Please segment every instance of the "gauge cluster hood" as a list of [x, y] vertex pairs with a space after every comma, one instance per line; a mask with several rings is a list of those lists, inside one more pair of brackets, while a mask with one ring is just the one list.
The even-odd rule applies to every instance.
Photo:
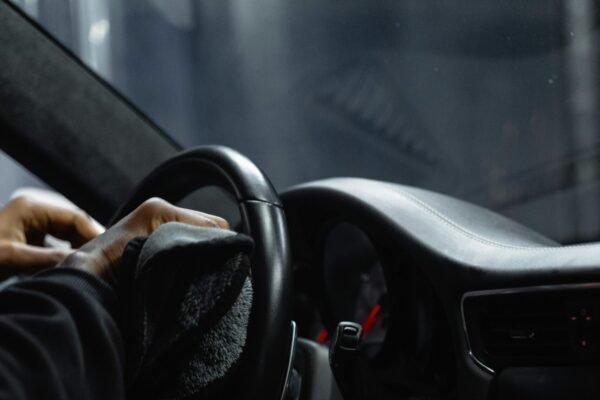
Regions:
[[329, 210], [339, 214], [344, 213], [364, 222], [375, 231], [370, 233], [376, 236], [387, 235], [389, 240], [400, 241], [410, 253], [421, 252], [440, 261], [430, 266], [434, 281], [444, 276], [444, 287], [456, 277], [456, 284], [467, 288], [472, 280], [477, 287], [520, 284], [525, 285], [537, 279], [547, 283], [582, 279], [600, 275], [600, 244], [563, 246], [517, 223], [485, 209], [448, 196], [408, 186], [357, 178], [336, 178], [299, 185], [285, 192], [283, 197], [292, 226], [296, 218], [307, 218], [306, 209], [317, 210]]

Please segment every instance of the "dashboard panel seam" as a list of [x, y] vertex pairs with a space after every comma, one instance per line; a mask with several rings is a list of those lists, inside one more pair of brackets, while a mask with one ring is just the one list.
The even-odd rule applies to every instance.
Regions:
[[513, 245], [497, 242], [479, 235], [475, 233], [449, 218], [424, 201], [408, 193], [401, 193], [401, 195], [415, 203], [431, 214], [438, 218], [447, 225], [471, 239], [485, 245], [507, 249], [531, 251], [551, 251], [571, 248], [594, 247], [598, 247], [598, 243], [586, 243], [563, 246], [558, 246], [554, 247], [550, 246], [521, 246]]

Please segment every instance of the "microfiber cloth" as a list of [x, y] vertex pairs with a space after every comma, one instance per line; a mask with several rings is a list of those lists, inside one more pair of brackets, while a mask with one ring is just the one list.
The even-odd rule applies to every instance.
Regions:
[[233, 385], [226, 384], [234, 374], [245, 344], [253, 293], [251, 284], [249, 256], [253, 247], [252, 238], [228, 230], [194, 227], [178, 223], [168, 223], [160, 227], [150, 236], [136, 238], [129, 243], [123, 255], [119, 292], [123, 306], [122, 329], [127, 358], [126, 381], [129, 399], [159, 399], [163, 400], [228, 398]]

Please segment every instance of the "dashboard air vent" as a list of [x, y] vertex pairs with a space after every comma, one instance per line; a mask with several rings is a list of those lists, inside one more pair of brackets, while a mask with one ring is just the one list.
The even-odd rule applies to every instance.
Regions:
[[585, 290], [568, 289], [567, 287], [545, 287], [500, 291], [472, 292], [463, 297], [463, 314], [468, 342], [474, 356], [485, 365], [493, 369], [516, 365], [553, 365], [574, 364], [598, 362], [600, 358], [600, 326], [596, 320], [600, 315], [600, 289], [585, 288]]

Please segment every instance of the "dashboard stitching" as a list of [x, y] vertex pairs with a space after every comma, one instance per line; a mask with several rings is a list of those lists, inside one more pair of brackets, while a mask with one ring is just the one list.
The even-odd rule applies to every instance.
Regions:
[[554, 247], [544, 246], [519, 246], [500, 243], [481, 236], [469, 230], [442, 214], [430, 205], [422, 200], [408, 193], [400, 192], [400, 194], [419, 205], [427, 211], [440, 219], [449, 226], [454, 229], [457, 230], [464, 235], [483, 244], [501, 248], [520, 250], [530, 250], [549, 251], [570, 248], [599, 246], [594, 243], [588, 243]]

